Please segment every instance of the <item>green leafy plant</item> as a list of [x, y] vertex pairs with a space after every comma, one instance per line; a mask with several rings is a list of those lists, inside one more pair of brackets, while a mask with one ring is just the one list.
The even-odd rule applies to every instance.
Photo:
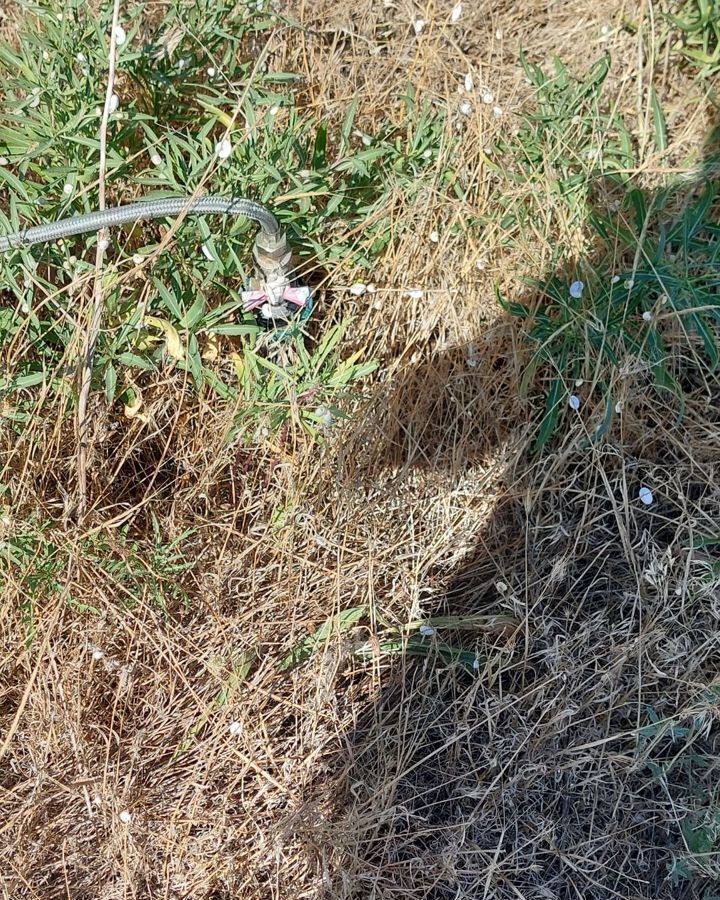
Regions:
[[[670, 213], [680, 190], [688, 185], [671, 185], [650, 195], [629, 183], [625, 168], [632, 160], [632, 148], [628, 133], [617, 116], [608, 117], [602, 111], [600, 88], [608, 70], [605, 59], [596, 65], [588, 79], [577, 83], [557, 61], [555, 80], [547, 80], [539, 68], [524, 64], [537, 89], [537, 107], [525, 114], [516, 144], [506, 145], [505, 153], [514, 152], [520, 167], [515, 177], [531, 188], [533, 172], [547, 171], [549, 164], [559, 173], [557, 185], [565, 213], [579, 225], [590, 225], [594, 233], [594, 257], [571, 266], [583, 279], [567, 277], [560, 265], [562, 250], [555, 255], [557, 264], [545, 278], [526, 279], [528, 301], [498, 296], [506, 311], [523, 322], [523, 333], [533, 351], [521, 384], [521, 393], [527, 394], [539, 375], [545, 382], [545, 410], [536, 434], [535, 449], [543, 448], [581, 401], [575, 393], [575, 384], [587, 385], [585, 393], [597, 391], [603, 407], [599, 419], [589, 430], [591, 440], [606, 434], [612, 423], [615, 407], [612, 386], [615, 374], [627, 367], [647, 373], [655, 390], [667, 400], [673, 399], [681, 416], [684, 397], [671, 349], [684, 343], [696, 365], [714, 371], [720, 360], [717, 339], [720, 311], [716, 275], [720, 254], [720, 231], [716, 224], [717, 185], [704, 174], [712, 168], [712, 158], [705, 161], [697, 179], [701, 188], [678, 216]], [[583, 149], [590, 132], [567, 130], [560, 164], [555, 152], [570, 112], [592, 99], [594, 130], [611, 136], [602, 150], [602, 167], [579, 167], [575, 162], [588, 158]], [[654, 134], [658, 151], [668, 146], [664, 117], [655, 97]], [[615, 205], [594, 203], [592, 178], [621, 197]], [[525, 199], [525, 214], [535, 209], [536, 195], [532, 190], [513, 201], [520, 206]]]
[[667, 11], [666, 16], [671, 26], [667, 39], [674, 50], [695, 65], [702, 77], [711, 78], [720, 72], [720, 0], [686, 0], [675, 7], [674, 11]]
[[100, 615], [100, 609], [87, 603], [79, 588], [67, 587], [66, 580], [70, 558], [77, 553], [84, 569], [90, 571], [95, 582], [107, 581], [113, 585], [113, 594], [123, 606], [129, 608], [140, 602], [147, 602], [167, 613], [171, 604], [187, 607], [190, 597], [183, 585], [182, 576], [195, 566], [195, 558], [186, 548], [194, 533], [190, 528], [172, 539], [165, 537], [157, 520], [153, 517], [151, 537], [141, 540], [131, 537], [127, 526], [116, 532], [111, 540], [100, 533], [95, 533], [76, 546], [60, 538], [50, 522], [29, 521], [6, 527], [0, 547], [0, 580], [7, 594], [11, 586], [19, 604], [28, 645], [33, 641], [38, 608], [61, 595], [68, 606], [80, 614]]
[[553, 74], [548, 74], [521, 54], [522, 67], [533, 90], [533, 103], [519, 114], [517, 135], [499, 141], [494, 155], [485, 157], [485, 163], [507, 183], [506, 197], [499, 197], [503, 210], [498, 216], [506, 242], [513, 243], [521, 232], [547, 219], [548, 208], [561, 210], [563, 220], [573, 225], [582, 225], [590, 211], [590, 190], [594, 180], [612, 173], [622, 181], [634, 160], [632, 140], [621, 118], [617, 113], [605, 111], [602, 105], [602, 88], [609, 72], [610, 60], [606, 55], [595, 62], [585, 78], [576, 78], [559, 58], [553, 60]]
[[[294, 89], [301, 78], [292, 72], [270, 72], [246, 50], [274, 28], [296, 26], [235, 0], [200, 0], [173, 4], [159, 24], [146, 3], [131, 4], [122, 17], [127, 40], [119, 50], [116, 86], [118, 109], [109, 117], [107, 179], [108, 203], [189, 193], [199, 188], [221, 195], [248, 196], [271, 205], [292, 235], [306, 269], [341, 261], [368, 267], [394, 238], [392, 196], [412, 197], [429, 184], [451, 187], [455, 181], [444, 113], [417, 107], [411, 90], [398, 101], [405, 112], [370, 135], [356, 128], [357, 103], [353, 101], [335, 131], [296, 107]], [[145, 384], [164, 366], [187, 371], [197, 391], [209, 390], [226, 399], [234, 396], [229, 339], [258, 336], [254, 318], [243, 313], [237, 285], [247, 279], [253, 228], [244, 220], [212, 220], [190, 217], [158, 255], [162, 226], [152, 223], [115, 233], [104, 281], [104, 323], [94, 360], [93, 386], [104, 390], [109, 404], [118, 399], [134, 410]], [[29, 4], [17, 47], [0, 44], [3, 107], [0, 134], [0, 230], [9, 231], [96, 208], [99, 167], [99, 128], [107, 75], [108, 8], [96, 12], [80, 0], [49, 0]], [[9, 254], [2, 266], [5, 303], [0, 312], [0, 343], [13, 349], [12, 363], [0, 375], [0, 398], [5, 419], [27, 422], [37, 395], [75, 399], [75, 379], [81, 363], [73, 304], [93, 279], [92, 235]], [[214, 149], [227, 132], [232, 156], [219, 162]], [[138, 279], [127, 272], [148, 258]], [[350, 366], [351, 375], [361, 377], [362, 367]], [[263, 365], [248, 357], [247, 370]], [[254, 342], [243, 344], [252, 355]]]
[[347, 417], [336, 404], [351, 397], [350, 387], [376, 369], [377, 360], [362, 361], [363, 351], [357, 351], [343, 360], [340, 349], [341, 340], [351, 323], [347, 321], [330, 328], [313, 352], [308, 351], [301, 336], [297, 336], [288, 347], [278, 346], [274, 355], [283, 357], [283, 365], [278, 364], [257, 351], [257, 342], [249, 341], [242, 354], [234, 354], [233, 359], [238, 385], [230, 394], [238, 403], [240, 410], [236, 418], [234, 436], [253, 440], [259, 428], [275, 434], [294, 417], [306, 434], [320, 440], [335, 420]]
[[638, 731], [638, 751], [642, 756], [653, 780], [662, 783], [666, 792], [673, 788], [675, 808], [684, 812], [680, 822], [680, 847], [673, 854], [669, 874], [675, 883], [701, 878], [717, 879], [720, 872], [720, 793], [716, 788], [712, 774], [715, 763], [714, 755], [703, 751], [702, 735], [707, 732], [707, 725], [720, 696], [718, 685], [714, 683], [704, 690], [682, 715], [662, 719], [652, 707], [645, 709], [647, 723]]
[[[590, 218], [608, 251], [592, 269], [582, 291], [574, 297], [569, 282], [558, 276], [527, 282], [538, 294], [532, 305], [500, 299], [507, 311], [526, 322], [525, 335], [535, 348], [521, 385], [525, 393], [541, 366], [547, 365], [551, 381], [546, 396], [545, 412], [535, 441], [539, 449], [552, 437], [566, 413], [575, 381], [595, 383], [604, 396], [605, 412], [593, 435], [604, 435], [612, 422], [615, 403], [610, 385], [612, 375], [630, 360], [647, 372], [656, 391], [667, 399], [673, 398], [681, 415], [685, 396], [672, 364], [669, 342], [685, 341], [698, 366], [715, 372], [720, 361], [717, 332], [720, 321], [720, 299], [717, 292], [717, 267], [720, 262], [720, 231], [710, 214], [717, 195], [717, 187], [709, 182], [679, 217], [670, 221], [656, 220], [654, 229], [647, 224], [655, 214], [641, 191], [631, 190], [626, 199], [635, 227], [624, 225], [625, 217], [595, 214]], [[635, 248], [643, 233], [641, 264], [620, 272], [613, 270], [613, 247]], [[700, 356], [694, 348], [699, 342]]]
[[[435, 631], [446, 630], [474, 633], [516, 628], [518, 623], [513, 617], [502, 615], [471, 615], [467, 616], [441, 616], [412, 621], [401, 627], [385, 624], [377, 638], [362, 643], [352, 651], [361, 661], [383, 656], [418, 657], [437, 661], [447, 665], [454, 664], [470, 672], [478, 672], [488, 660], [473, 650], [449, 644], [438, 637]], [[343, 611], [327, 619], [318, 629], [301, 640], [280, 663], [281, 670], [287, 670], [312, 657], [331, 639], [358, 626], [368, 613], [367, 606], [361, 605]]]

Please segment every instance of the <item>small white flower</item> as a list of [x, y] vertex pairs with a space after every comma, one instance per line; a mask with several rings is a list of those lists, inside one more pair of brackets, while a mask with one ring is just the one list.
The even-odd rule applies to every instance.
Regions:
[[620, 280], [620, 276], [618, 275], [614, 275], [611, 282], [613, 284], [617, 284]]
[[418, 300], [422, 299], [424, 295], [423, 291], [419, 289], [412, 289], [407, 292], [407, 296], [411, 299]]
[[45, 61], [49, 61], [50, 57], [49, 53], [47, 51], [43, 51], [42, 55], [42, 59]]
[[571, 297], [575, 299], [581, 299], [584, 288], [584, 283], [578, 280], [574, 282], [570, 285], [569, 292]]
[[643, 504], [649, 506], [654, 502], [654, 497], [652, 491], [648, 487], [642, 486], [639, 491], [639, 498]]
[[438, 230], [434, 230], [430, 233], [429, 238], [430, 242], [434, 243], [438, 243], [440, 238]]
[[498, 581], [495, 586], [499, 593], [505, 594], [509, 591], [509, 586], [503, 581]]
[[366, 284], [360, 283], [355, 283], [349, 287], [349, 292], [354, 296], [362, 296], [366, 292], [367, 288]]
[[602, 26], [600, 30], [602, 35], [606, 36], [610, 33], [611, 29], [609, 25], [606, 24]]
[[79, 51], [76, 55], [76, 60], [80, 63], [85, 63], [87, 62], [87, 58], [84, 53], [80, 52]]
[[460, 105], [459, 109], [461, 113], [466, 116], [470, 115], [473, 109], [472, 105], [469, 101], [465, 101]]
[[620, 415], [623, 411], [624, 407], [624, 402], [621, 400], [616, 403], [614, 408], [616, 413]]
[[431, 158], [433, 154], [432, 150], [428, 148], [423, 153], [423, 158], [427, 159]]
[[571, 124], [577, 126], [581, 124], [582, 124], [582, 117], [579, 115], [574, 115], [571, 120]]
[[114, 31], [115, 43], [117, 47], [123, 46], [126, 41], [127, 36], [125, 30], [121, 25], [116, 25]]
[[123, 810], [119, 815], [119, 818], [122, 823], [127, 825], [131, 823], [132, 819], [131, 813], [127, 810]]
[[497, 28], [495, 34], [496, 39], [499, 41], [503, 40], [504, 36], [504, 32], [502, 28]]
[[203, 254], [209, 261], [214, 262], [215, 258], [207, 244], [208, 243], [202, 243], [201, 249]]
[[473, 669], [477, 671], [478, 670], [479, 670], [481, 664], [479, 659], [477, 657], [473, 662]]
[[60, 12], [56, 14], [56, 17], [58, 21], [63, 21], [63, 13], [60, 13]]
[[180, 58], [177, 64], [179, 69], [181, 69], [181, 70], [185, 68], [189, 65], [189, 60], [186, 58]]
[[493, 93], [490, 90], [486, 90], [482, 95], [482, 99], [483, 103], [488, 105], [493, 103], [494, 97]]
[[141, 254], [134, 254], [132, 258], [133, 263], [136, 265], [141, 265], [144, 261], [145, 257]]
[[226, 160], [232, 153], [232, 145], [229, 139], [225, 138], [217, 143], [215, 149], [215, 153], [220, 160]]
[[216, 73], [216, 69], [212, 66], [207, 68], [207, 74], [210, 78], [214, 77]]
[[503, 115], [503, 111], [502, 107], [496, 105], [496, 106], [493, 107], [493, 114], [495, 118], [501, 118]]
[[110, 244], [110, 242], [107, 238], [103, 238], [98, 241], [98, 247], [103, 251], [107, 250]]
[[579, 388], [580, 387], [584, 384], [584, 380], [581, 378], [579, 378], [575, 380], [575, 387]]
[[151, 163], [156, 166], [162, 165], [163, 161], [162, 157], [158, 153], [153, 153], [150, 158]]
[[571, 394], [568, 399], [568, 404], [570, 408], [576, 411], [579, 410], [581, 403], [580, 399], [577, 395]]
[[73, 185], [70, 183], [66, 183], [63, 187], [63, 193], [68, 196], [72, 194], [73, 192]]
[[273, 116], [278, 114], [279, 110], [279, 106], [275, 105], [269, 108], [269, 114]]
[[484, 270], [487, 265], [487, 257], [481, 255], [475, 262], [475, 267], [480, 271]]
[[109, 111], [111, 114], [116, 112], [119, 108], [120, 102], [119, 98], [117, 94], [113, 93], [110, 98], [109, 105]]
[[466, 92], [471, 93], [474, 89], [474, 81], [471, 73], [466, 73], [464, 80], [464, 87]]
[[642, 317], [645, 322], [651, 322], [653, 319], [653, 314], [650, 310], [646, 310], [642, 312]]
[[97, 661], [101, 660], [104, 656], [104, 652], [99, 649], [95, 649], [92, 654], [92, 659], [96, 661]]
[[419, 633], [424, 637], [430, 637], [435, 634], [435, 630], [432, 626], [426, 625], [421, 625], [419, 629]]
[[228, 729], [231, 735], [235, 736], [239, 734], [242, 730], [242, 723], [238, 721], [234, 721], [230, 723], [230, 724]]
[[463, 11], [463, 7], [462, 3], [457, 3], [452, 10], [450, 19], [452, 24], [457, 24], [461, 18]]
[[367, 292], [370, 294], [375, 294], [377, 289], [375, 284], [371, 283], [367, 285]]
[[420, 18], [413, 21], [413, 28], [416, 35], [420, 35], [426, 26], [426, 21]]
[[493, 155], [493, 148], [490, 146], [487, 146], [483, 147], [483, 153], [487, 156], [489, 157]]
[[624, 287], [629, 291], [633, 289], [634, 285], [634, 281], [633, 279], [629, 279], [624, 283]]

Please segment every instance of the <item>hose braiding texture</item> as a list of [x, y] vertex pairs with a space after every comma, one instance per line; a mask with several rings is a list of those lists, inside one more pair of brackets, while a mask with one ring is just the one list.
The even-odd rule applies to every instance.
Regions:
[[10, 249], [28, 247], [38, 243], [51, 242], [62, 238], [144, 220], [173, 217], [182, 213], [206, 215], [243, 215], [259, 223], [263, 231], [268, 234], [276, 234], [280, 227], [275, 217], [262, 206], [248, 199], [206, 196], [199, 198], [183, 197], [141, 201], [104, 210], [60, 220], [49, 224], [29, 228], [7, 235], [0, 236], [0, 254]]

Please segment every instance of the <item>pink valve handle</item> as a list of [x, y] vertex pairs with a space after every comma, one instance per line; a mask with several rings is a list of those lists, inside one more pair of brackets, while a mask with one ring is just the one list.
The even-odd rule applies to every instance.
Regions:
[[[268, 302], [272, 305], [276, 305], [278, 301], [272, 297], [266, 289], [242, 291], [243, 307], [245, 311], [249, 311], [259, 308]], [[309, 298], [309, 288], [303, 286], [294, 288], [292, 287], [286, 287], [282, 294], [280, 299], [296, 306], [300, 309], [305, 307]]]

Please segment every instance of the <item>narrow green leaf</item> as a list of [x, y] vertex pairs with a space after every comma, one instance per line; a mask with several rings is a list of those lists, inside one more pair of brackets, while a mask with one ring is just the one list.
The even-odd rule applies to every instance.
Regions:
[[351, 608], [329, 618], [318, 628], [316, 632], [303, 639], [281, 662], [279, 666], [280, 670], [285, 671], [306, 660], [334, 635], [344, 632], [351, 628], [366, 615], [367, 607], [364, 605]]
[[666, 150], [668, 145], [667, 136], [667, 128], [663, 112], [654, 87], [650, 87], [650, 99], [653, 117], [656, 148], [662, 153]]
[[123, 352], [116, 357], [117, 361], [123, 365], [133, 368], [138, 368], [147, 371], [154, 370], [155, 368], [154, 364], [148, 359], [131, 352]]
[[191, 331], [197, 323], [202, 319], [204, 314], [206, 305], [204, 297], [199, 291], [190, 309], [180, 318], [179, 325]]
[[356, 114], [360, 96], [356, 94], [350, 104], [347, 111], [341, 130], [340, 145], [340, 149], [343, 154], [347, 151], [349, 144], [349, 140], [352, 130]]
[[117, 385], [117, 372], [112, 362], [109, 362], [105, 371], [105, 392], [107, 401], [110, 406], [113, 403], [115, 398]]
[[230, 336], [236, 336], [258, 334], [261, 330], [259, 326], [251, 324], [229, 324], [221, 324], [203, 329], [206, 333]]
[[720, 358], [714, 333], [709, 327], [701, 315], [697, 314], [692, 314], [691, 320], [694, 327], [701, 339], [705, 350], [713, 370], [717, 368]]
[[19, 390], [33, 388], [45, 382], [45, 373], [40, 371], [18, 376], [14, 379], [10, 386], [10, 390]]
[[540, 450], [545, 446], [555, 431], [559, 417], [562, 397], [565, 392], [565, 387], [564, 380], [560, 377], [555, 378], [549, 391], [546, 397], [545, 412], [538, 431], [534, 445], [535, 450]]

